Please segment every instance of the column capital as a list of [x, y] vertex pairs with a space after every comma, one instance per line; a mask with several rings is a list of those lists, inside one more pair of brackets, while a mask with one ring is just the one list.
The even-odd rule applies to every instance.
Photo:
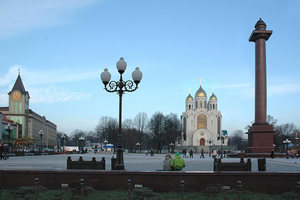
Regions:
[[249, 38], [249, 42], [254, 42], [258, 39], [263, 39], [267, 41], [271, 35], [272, 34], [272, 30], [254, 30], [250, 36]]

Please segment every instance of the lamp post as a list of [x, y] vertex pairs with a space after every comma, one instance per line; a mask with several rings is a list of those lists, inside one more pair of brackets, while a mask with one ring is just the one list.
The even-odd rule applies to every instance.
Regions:
[[65, 139], [65, 135], [64, 133], [61, 137], [61, 139], [63, 147], [63, 152], [65, 152], [64, 143]]
[[286, 152], [288, 149], [288, 144], [292, 142], [291, 141], [287, 139], [283, 141], [283, 144], [286, 144]]
[[120, 78], [119, 81], [110, 81], [111, 77], [111, 75], [105, 67], [104, 72], [101, 73], [101, 79], [105, 87], [104, 88], [106, 91], [111, 93], [116, 92], [119, 96], [119, 129], [118, 138], [117, 153], [115, 169], [118, 170], [123, 170], [125, 169], [123, 156], [122, 135], [122, 95], [126, 92], [132, 92], [136, 90], [142, 78], [142, 73], [137, 66], [135, 70], [132, 74], [132, 77], [133, 81], [131, 80], [123, 81], [122, 75], [125, 71], [127, 66], [127, 63], [125, 62], [123, 57], [121, 57], [119, 61], [116, 64], [117, 69], [120, 74]]
[[42, 138], [44, 134], [43, 130], [40, 130], [39, 133], [40, 137], [41, 137], [40, 150], [41, 152], [42, 150]]
[[5, 128], [8, 132], [8, 145], [10, 150], [11, 146], [11, 142], [10, 144], [11, 137], [11, 133], [13, 128], [12, 127], [10, 123], [8, 123], [5, 127]]
[[172, 143], [169, 144], [171, 153], [173, 153], [173, 149], [174, 143], [170, 142]]
[[[136, 144], [138, 150], [140, 146], [140, 143], [138, 142]], [[141, 151], [140, 152], [141, 154]]]
[[83, 153], [83, 147], [85, 138], [83, 136], [79, 137], [78, 141], [79, 139], [79, 154], [80, 152]]
[[224, 136], [221, 136], [221, 160], [223, 157], [223, 146], [224, 140]]
[[211, 146], [212, 142], [213, 142], [211, 138], [208, 140], [209, 144], [209, 157], [211, 157]]
[[298, 136], [298, 132], [296, 132], [295, 140], [297, 152], [299, 150], [298, 147], [298, 143], [299, 137]]

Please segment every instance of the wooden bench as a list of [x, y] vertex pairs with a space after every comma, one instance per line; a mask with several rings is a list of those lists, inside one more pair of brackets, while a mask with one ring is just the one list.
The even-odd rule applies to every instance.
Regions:
[[103, 156], [101, 161], [96, 161], [96, 159], [94, 156], [91, 161], [84, 161], [80, 155], [80, 157], [78, 161], [72, 161], [71, 157], [68, 157], [67, 162], [67, 169], [90, 169], [101, 170], [105, 170], [105, 159]]
[[215, 159], [214, 162], [214, 171], [251, 171], [251, 159], [248, 158], [246, 163], [245, 163], [243, 158], [241, 158], [240, 162], [223, 162], [223, 164], [221, 159]]

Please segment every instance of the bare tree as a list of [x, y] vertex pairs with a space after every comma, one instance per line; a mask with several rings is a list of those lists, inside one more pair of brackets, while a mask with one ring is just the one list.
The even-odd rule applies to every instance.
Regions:
[[180, 120], [179, 120], [177, 115], [172, 113], [166, 116], [165, 117], [165, 135], [164, 133], [165, 138], [164, 142], [165, 145], [169, 145], [171, 143], [175, 144], [179, 137], [180, 137], [181, 127]]
[[145, 145], [142, 142], [142, 141], [144, 130], [146, 126], [148, 119], [147, 114], [145, 112], [141, 112], [137, 114], [134, 119], [134, 123], [135, 127], [138, 131], [139, 136], [139, 140], [138, 140], [140, 145], [139, 148], [141, 153], [142, 145]]
[[96, 125], [95, 132], [96, 134], [100, 140], [101, 141], [107, 140], [110, 143], [114, 144], [115, 147], [117, 144], [117, 137], [118, 127], [118, 123], [117, 119], [110, 117], [104, 116], [106, 117], [101, 117], [100, 122], [99, 120], [97, 127]]
[[132, 119], [125, 119], [122, 124], [122, 129], [132, 129], [134, 127], [134, 123]]
[[162, 148], [164, 135], [165, 131], [165, 118], [163, 114], [159, 112], [155, 112], [157, 113], [154, 113], [150, 120], [149, 125], [150, 133], [153, 139], [154, 144], [157, 148], [160, 153]]
[[244, 134], [242, 130], [237, 130], [235, 131], [234, 131], [232, 135], [229, 136], [228, 141], [228, 145], [237, 146], [235, 147], [239, 150], [245, 150], [247, 147], [247, 140], [243, 138]]

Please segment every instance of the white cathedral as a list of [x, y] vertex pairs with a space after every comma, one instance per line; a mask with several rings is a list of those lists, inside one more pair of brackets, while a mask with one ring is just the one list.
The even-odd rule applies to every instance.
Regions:
[[227, 132], [222, 130], [222, 117], [221, 113], [218, 108], [217, 98], [213, 91], [207, 102], [207, 97], [206, 93], [202, 87], [200, 82], [200, 87], [195, 94], [194, 98], [189, 94], [186, 99], [185, 106], [185, 112], [182, 113], [182, 147], [195, 147], [199, 152], [201, 148], [207, 151], [208, 147], [214, 146], [214, 145], [218, 146], [227, 145], [228, 141]]

